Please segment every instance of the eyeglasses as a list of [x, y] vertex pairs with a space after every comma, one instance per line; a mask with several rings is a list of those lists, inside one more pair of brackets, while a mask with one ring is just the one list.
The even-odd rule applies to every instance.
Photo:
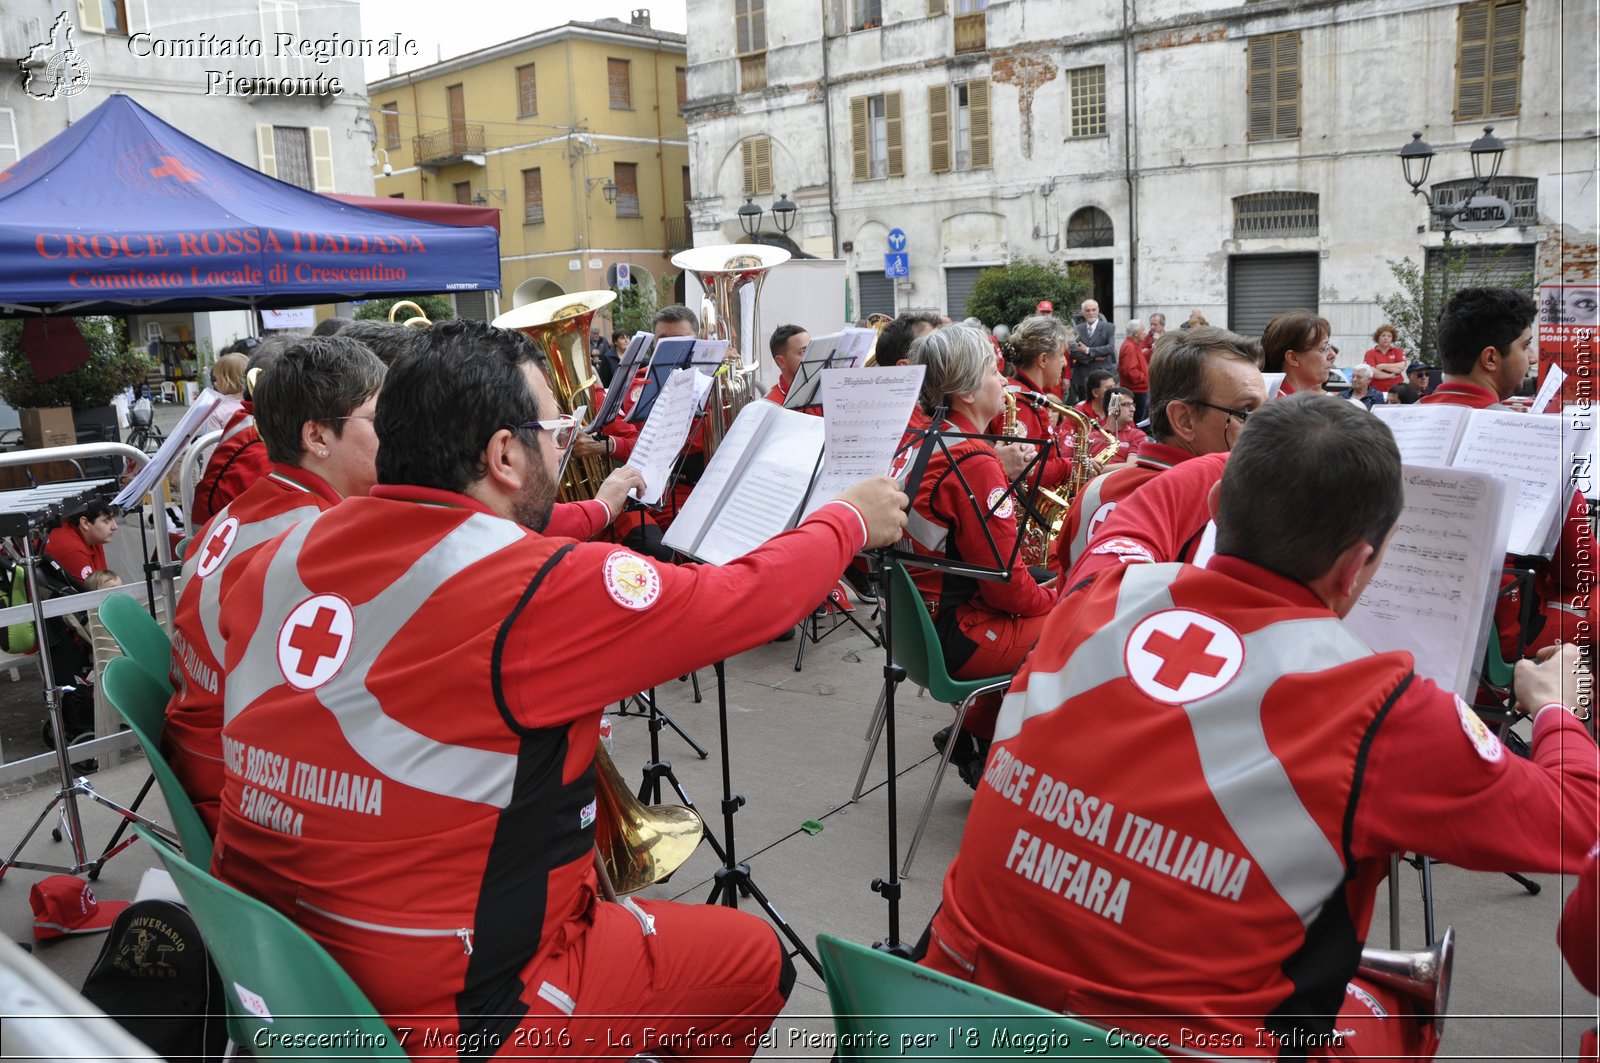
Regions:
[[375, 423], [375, 414], [352, 414], [331, 419], [336, 422], [341, 422], [355, 419], [364, 420]]
[[1242, 424], [1247, 421], [1251, 411], [1245, 409], [1231, 408], [1196, 400], [1191, 404], [1225, 413], [1228, 417], [1236, 419]]
[[529, 421], [518, 425], [505, 425], [510, 431], [541, 430], [551, 434], [552, 444], [558, 452], [564, 452], [570, 448], [576, 437], [579, 427], [575, 419], [570, 415], [564, 415], [555, 419]]

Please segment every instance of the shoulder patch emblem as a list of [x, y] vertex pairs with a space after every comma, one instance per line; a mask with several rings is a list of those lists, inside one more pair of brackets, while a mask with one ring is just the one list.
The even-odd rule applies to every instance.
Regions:
[[200, 548], [201, 552], [196, 570], [197, 575], [203, 578], [213, 573], [227, 557], [240, 529], [240, 523], [237, 518], [230, 515], [219, 523]]
[[1490, 763], [1500, 762], [1504, 755], [1504, 747], [1498, 738], [1491, 732], [1483, 721], [1458, 694], [1454, 699], [1457, 712], [1463, 729], [1481, 759]]
[[992, 490], [987, 499], [986, 508], [999, 518], [1010, 518], [1014, 512], [1014, 499], [1009, 496], [1007, 487], [997, 487]]
[[1095, 511], [1090, 520], [1087, 532], [1087, 540], [1091, 542], [1096, 534], [1115, 509], [1118, 503], [1114, 500], [1103, 504]]
[[603, 578], [606, 590], [617, 604], [629, 609], [642, 610], [651, 606], [660, 595], [662, 584], [660, 574], [650, 560], [625, 550], [617, 550], [608, 555], [603, 568]]
[[1143, 545], [1131, 539], [1122, 537], [1114, 537], [1103, 542], [1093, 545], [1089, 552], [1092, 554], [1117, 556], [1123, 563], [1136, 562], [1154, 563], [1155, 559]]

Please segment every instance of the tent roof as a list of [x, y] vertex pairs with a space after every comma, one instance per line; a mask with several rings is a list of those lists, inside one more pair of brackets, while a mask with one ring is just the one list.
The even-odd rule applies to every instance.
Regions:
[[499, 287], [499, 240], [494, 228], [445, 225], [363, 209], [278, 181], [204, 146], [123, 95], [114, 95], [65, 131], [0, 174], [0, 316], [45, 312], [74, 314], [289, 307], [313, 303], [460, 290], [491, 290]]
[[500, 208], [426, 200], [412, 200], [403, 198], [330, 193], [326, 197], [345, 204], [383, 213], [453, 226], [485, 226], [500, 230]]

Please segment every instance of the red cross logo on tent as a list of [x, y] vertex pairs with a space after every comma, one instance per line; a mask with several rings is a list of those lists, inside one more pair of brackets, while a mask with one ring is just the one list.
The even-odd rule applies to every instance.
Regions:
[[194, 183], [202, 180], [202, 175], [186, 166], [181, 160], [174, 156], [166, 155], [160, 155], [159, 159], [162, 165], [149, 170], [149, 176], [157, 178], [170, 177], [182, 183]]
[[1167, 705], [1193, 702], [1216, 693], [1229, 684], [1239, 672], [1244, 658], [1244, 646], [1238, 633], [1215, 617], [1185, 609], [1172, 609], [1148, 617], [1133, 629], [1125, 648], [1125, 663], [1130, 680], [1146, 695]]
[[280, 629], [277, 640], [277, 657], [281, 673], [289, 684], [299, 690], [312, 690], [333, 679], [347, 658], [353, 635], [353, 614], [349, 603], [339, 596], [323, 594], [314, 596], [300, 603], [290, 614]]
[[236, 518], [230, 516], [218, 524], [203, 544], [196, 571], [197, 575], [203, 578], [208, 576], [218, 568], [226, 558], [237, 536], [240, 525]]

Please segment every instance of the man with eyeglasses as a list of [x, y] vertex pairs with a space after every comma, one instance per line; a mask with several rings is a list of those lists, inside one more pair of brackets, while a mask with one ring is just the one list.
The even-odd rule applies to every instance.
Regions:
[[[377, 407], [378, 485], [261, 547], [222, 606], [229, 678], [225, 702], [223, 811], [213, 872], [282, 911], [320, 941], [410, 1044], [460, 1046], [462, 1058], [500, 1054], [595, 1057], [604, 1045], [690, 1045], [692, 1054], [747, 1060], [789, 993], [795, 973], [775, 932], [762, 918], [727, 908], [656, 901], [607, 902], [595, 868], [596, 750], [606, 704], [770, 640], [820, 602], [859, 549], [898, 542], [908, 499], [887, 476], [859, 483], [768, 544], [723, 566], [660, 564], [622, 547], [546, 535], [557, 488], [558, 450], [572, 430], [556, 409], [538, 350], [523, 335], [460, 319], [439, 323], [389, 374]], [[631, 649], [595, 657], [623, 632]]]
[[1050, 566], [1056, 572], [1071, 570], [1123, 500], [1164, 471], [1198, 456], [1229, 451], [1250, 412], [1265, 402], [1265, 386], [1248, 339], [1209, 325], [1168, 333], [1154, 351], [1149, 367], [1150, 439], [1135, 449], [1132, 464], [1111, 470], [1087, 484], [1072, 502]]

